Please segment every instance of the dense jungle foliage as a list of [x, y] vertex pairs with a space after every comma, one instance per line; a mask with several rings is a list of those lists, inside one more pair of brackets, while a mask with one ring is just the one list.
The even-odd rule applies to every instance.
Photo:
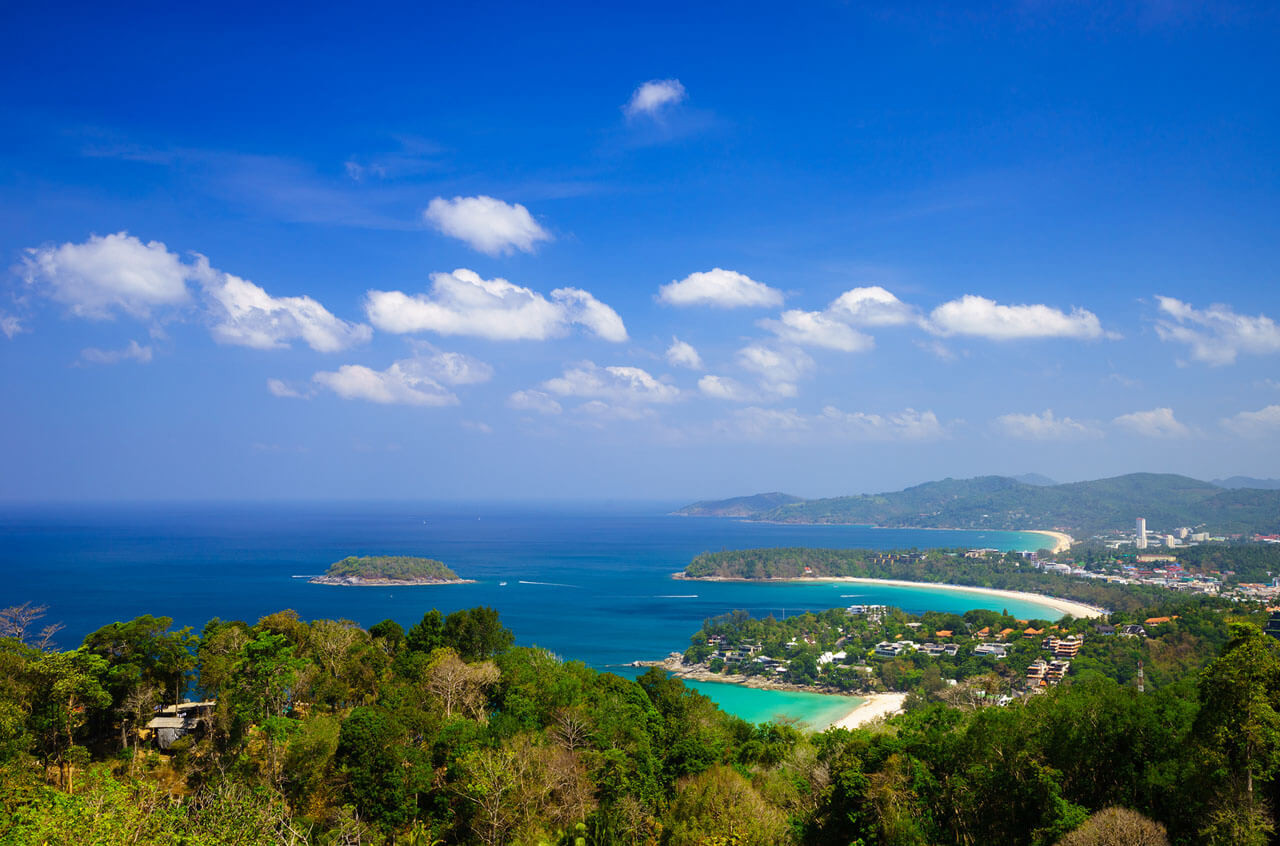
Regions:
[[[633, 681], [519, 646], [491, 609], [428, 613], [407, 631], [389, 620], [365, 630], [348, 621], [304, 620], [285, 610], [252, 623], [214, 619], [200, 632], [173, 630], [168, 617], [146, 617], [105, 626], [72, 651], [59, 651], [34, 631], [37, 608], [0, 611], [0, 843], [351, 844], [361, 843], [604, 844], [1082, 844], [1097, 843], [1260, 844], [1273, 842], [1280, 757], [1280, 645], [1250, 624], [1235, 624], [1216, 658], [1142, 693], [1099, 673], [1002, 708], [925, 703], [881, 726], [810, 734], [789, 725], [751, 725], [719, 711], [711, 701], [655, 670]], [[161, 705], [196, 693], [216, 703], [209, 714], [163, 753], [141, 733]]]

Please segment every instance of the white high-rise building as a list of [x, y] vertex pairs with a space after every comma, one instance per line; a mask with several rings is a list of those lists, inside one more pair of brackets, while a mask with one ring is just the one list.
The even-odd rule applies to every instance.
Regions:
[[1138, 517], [1136, 521], [1136, 537], [1135, 544], [1136, 548], [1141, 549], [1147, 548], [1148, 544], [1146, 525], [1145, 518]]

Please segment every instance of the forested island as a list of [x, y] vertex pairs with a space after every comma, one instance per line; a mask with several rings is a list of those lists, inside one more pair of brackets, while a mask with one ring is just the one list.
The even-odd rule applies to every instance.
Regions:
[[[913, 690], [907, 712], [879, 725], [814, 734], [787, 724], [747, 724], [656, 669], [632, 681], [520, 646], [490, 608], [427, 614], [407, 631], [391, 619], [365, 629], [347, 620], [303, 620], [287, 610], [250, 622], [213, 619], [199, 633], [151, 615], [104, 626], [71, 652], [53, 647], [37, 607], [0, 608], [0, 841], [9, 844], [460, 844], [842, 846], [850, 843], [1045, 846], [1266, 844], [1273, 841], [1280, 788], [1280, 645], [1257, 626], [1258, 608], [1184, 608], [1178, 620], [1150, 622], [1146, 642], [1090, 632], [1076, 671], [1043, 692], [1009, 700], [981, 694], [985, 668], [952, 686], [944, 663], [894, 659], [898, 684]], [[917, 638], [943, 639], [944, 625], [973, 634], [1005, 621], [991, 614], [900, 618], [886, 610], [884, 636], [921, 624]], [[778, 622], [778, 638], [822, 640], [848, 623], [815, 615]], [[733, 615], [708, 623], [706, 648], [712, 635], [773, 642], [768, 624]], [[1106, 636], [1113, 649], [1086, 657], [1089, 644]], [[1136, 660], [1147, 662], [1145, 690], [1136, 685]], [[1019, 651], [1043, 646], [1015, 646], [1006, 662], [1016, 671]], [[203, 702], [182, 702], [198, 690]]]
[[314, 584], [353, 586], [408, 586], [471, 583], [472, 580], [460, 579], [457, 574], [438, 560], [405, 556], [370, 556], [362, 557], [350, 556], [332, 564], [324, 575], [311, 578], [310, 582]]
[[1280, 490], [1225, 487], [1175, 474], [1136, 473], [1112, 478], [1065, 484], [1036, 484], [1009, 477], [991, 476], [930, 482], [899, 491], [808, 500], [778, 493], [694, 503], [675, 512], [682, 515], [732, 517], [771, 522], [855, 524], [894, 527], [1017, 530], [1055, 527], [1083, 536], [1131, 526], [1135, 518], [1143, 515], [1151, 525], [1206, 526], [1211, 531], [1225, 533], [1275, 533], [1280, 527]]

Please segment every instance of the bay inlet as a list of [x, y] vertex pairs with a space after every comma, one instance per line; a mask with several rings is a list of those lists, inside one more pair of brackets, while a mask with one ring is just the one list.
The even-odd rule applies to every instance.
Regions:
[[[1057, 617], [1056, 611], [1038, 601], [914, 586], [843, 582], [791, 583], [673, 582], [671, 576], [700, 552], [768, 546], [890, 549], [971, 546], [1010, 550], [1042, 547], [1044, 536], [1018, 532], [879, 529], [861, 526], [796, 526], [667, 516], [671, 504], [609, 508], [394, 503], [370, 504], [52, 506], [9, 508], [0, 514], [0, 569], [5, 579], [7, 601], [49, 605], [48, 620], [65, 624], [58, 645], [73, 649], [87, 633], [109, 623], [151, 613], [200, 630], [210, 618], [254, 620], [289, 607], [305, 618], [350, 619], [365, 627], [389, 617], [408, 627], [434, 606], [444, 612], [480, 605], [495, 607], [520, 645], [544, 647], [562, 658], [632, 676], [628, 663], [684, 650], [705, 618], [737, 609], [780, 616], [853, 604], [887, 604], [912, 612], [934, 610], [960, 613], [976, 607], [1004, 610], [1021, 617]], [[350, 589], [307, 584], [298, 574], [316, 574], [348, 555], [412, 555], [438, 559], [474, 584]], [[712, 683], [695, 686], [731, 712], [752, 720], [784, 714], [819, 728], [854, 707], [850, 698], [742, 688]]]

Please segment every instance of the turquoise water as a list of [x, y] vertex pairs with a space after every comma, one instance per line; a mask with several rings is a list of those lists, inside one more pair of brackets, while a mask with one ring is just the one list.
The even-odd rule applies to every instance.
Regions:
[[[972, 546], [1019, 549], [1040, 547], [1043, 537], [1024, 533], [900, 530], [850, 526], [795, 526], [667, 516], [670, 506], [610, 508], [528, 508], [488, 505], [301, 505], [101, 506], [9, 508], [0, 513], [0, 606], [28, 601], [49, 605], [48, 620], [65, 623], [60, 645], [73, 648], [89, 632], [110, 622], [146, 614], [164, 615], [198, 629], [212, 617], [253, 620], [273, 611], [292, 607], [305, 618], [346, 618], [367, 626], [389, 617], [410, 626], [433, 606], [447, 612], [480, 604], [497, 608], [521, 645], [540, 645], [565, 658], [631, 675], [621, 664], [684, 650], [705, 618], [737, 609], [779, 616], [857, 603], [891, 604], [909, 611], [963, 611], [976, 607], [1006, 609], [1020, 617], [1052, 616], [1042, 605], [917, 587], [820, 583], [782, 584], [679, 582], [669, 577], [703, 551], [770, 546], [894, 548]], [[390, 589], [310, 585], [303, 576], [318, 574], [342, 556], [398, 553], [438, 558], [476, 584]], [[732, 694], [713, 691], [718, 701]]]
[[805, 728], [820, 731], [843, 717], [864, 700], [857, 697], [777, 690], [763, 690], [732, 684], [685, 680], [686, 685], [712, 698], [724, 710], [751, 722], [777, 721], [780, 716], [800, 720]]

